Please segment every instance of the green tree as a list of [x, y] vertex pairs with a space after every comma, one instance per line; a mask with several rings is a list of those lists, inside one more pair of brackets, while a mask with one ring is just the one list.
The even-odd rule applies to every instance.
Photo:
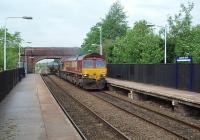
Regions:
[[200, 25], [198, 25], [192, 28], [191, 36], [190, 39], [191, 37], [191, 42], [190, 46], [192, 49], [191, 55], [193, 56], [193, 61], [196, 63], [200, 63]]
[[[192, 49], [191, 44], [193, 44], [192, 39], [192, 19], [191, 12], [194, 6], [194, 4], [189, 2], [187, 6], [186, 6], [183, 4], [180, 5], [181, 9], [178, 14], [175, 14], [174, 17], [170, 16], [168, 20], [169, 31], [168, 36], [168, 52], [167, 50], [168, 62], [169, 62], [173, 63], [175, 60], [175, 56], [179, 55], [183, 55], [183, 56], [187, 55], [191, 55], [194, 50]], [[192, 56], [195, 57], [197, 56]]]
[[181, 36], [177, 39], [176, 48], [176, 55], [181, 55], [185, 56], [190, 55], [193, 57], [193, 62], [196, 63], [200, 63], [200, 38], [199, 40], [200, 36], [200, 25], [199, 25], [192, 27], [190, 31], [187, 34], [187, 36]]
[[[12, 69], [17, 67], [18, 63], [17, 64], [18, 60], [18, 48], [21, 44], [21, 42], [22, 40], [19, 32], [11, 33], [7, 31], [7, 69]], [[2, 28], [0, 28], [0, 69], [3, 69], [3, 55], [4, 57], [3, 53], [4, 47], [3, 48], [4, 42], [4, 29]]]
[[82, 53], [86, 53], [90, 50], [92, 52], [99, 52], [99, 47], [97, 46], [92, 46], [92, 44], [100, 44], [99, 35], [99, 29], [98, 27], [102, 26], [102, 32], [103, 48], [103, 52], [107, 59], [108, 60], [110, 61], [112, 56], [113, 43], [116, 38], [125, 35], [128, 27], [127, 24], [125, 12], [124, 13], [123, 8], [119, 1], [118, 1], [114, 3], [113, 4], [109, 10], [108, 15], [107, 13], [104, 19], [103, 19], [94, 26], [91, 28], [89, 34], [88, 32], [84, 41], [82, 49], [81, 48]]
[[190, 3], [189, 1], [187, 8], [184, 4], [181, 4], [181, 9], [178, 14], [175, 14], [173, 18], [171, 15], [168, 19], [169, 29], [170, 29], [169, 32], [169, 37], [174, 39], [175, 43], [176, 42], [178, 37], [182, 35], [187, 35], [188, 31], [189, 32], [191, 28], [192, 19], [191, 12], [194, 6], [194, 3]]
[[98, 23], [89, 30], [91, 31], [86, 34], [86, 38], [84, 40], [81, 50], [81, 54], [83, 54], [91, 52], [98, 52], [97, 47], [98, 49], [98, 46], [94, 46], [91, 44], [100, 44], [100, 41], [99, 36], [100, 36], [99, 29], [98, 27], [102, 25], [101, 24], [100, 22]]
[[163, 52], [161, 48], [160, 47], [160, 43], [161, 41], [159, 36], [154, 34], [153, 30], [147, 26], [147, 22], [143, 20], [135, 23], [133, 28], [129, 30], [125, 36], [116, 40], [113, 51], [113, 57], [114, 55], [113, 62], [116, 63], [134, 63], [139, 64], [156, 63], [160, 63], [163, 58], [162, 56]]
[[108, 39], [115, 40], [117, 36], [118, 37], [125, 35], [128, 27], [127, 24], [127, 17], [124, 11], [123, 12], [123, 8], [119, 1], [118, 1], [114, 3], [113, 4], [110, 9], [108, 13], [105, 17], [106, 18], [102, 20], [102, 25], [103, 35], [104, 39]]

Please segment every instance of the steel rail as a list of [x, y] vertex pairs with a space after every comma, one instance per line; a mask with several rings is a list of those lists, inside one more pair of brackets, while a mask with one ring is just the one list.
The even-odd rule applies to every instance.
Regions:
[[113, 102], [108, 101], [102, 97], [99, 96], [95, 94], [93, 94], [89, 93], [92, 95], [110, 104], [114, 106], [127, 113], [137, 117], [147, 122], [149, 122], [149, 123], [154, 125], [172, 134], [177, 136], [178, 137], [182, 138], [183, 139], [187, 140], [188, 138], [178, 134], [177, 133], [172, 131], [168, 129], [153, 122], [144, 118], [145, 117], [142, 117], [129, 111], [124, 109], [124, 108], [121, 107], [112, 103]]
[[[112, 129], [114, 130], [112, 131], [116, 133], [117, 131], [117, 134], [127, 140], [130, 140], [130, 138], [128, 137], [123, 133], [119, 130], [113, 126], [108, 122], [101, 117], [93, 111], [83, 104], [78, 100], [72, 96], [73, 95], [68, 94], [73, 100], [82, 106], [87, 110], [92, 113], [95, 117], [99, 119], [108, 126]], [[54, 84], [59, 87], [62, 91], [66, 93], [66, 92], [61, 86], [56, 83], [50, 78], [48, 77], [53, 83]]]
[[45, 76], [41, 76], [44, 82], [51, 93], [55, 99], [56, 101], [59, 105], [67, 117], [75, 128], [83, 140], [87, 140], [87, 138], [85, 136], [75, 123], [71, 117], [65, 109], [57, 98], [53, 93], [53, 92], [49, 87], [47, 82], [44, 77]]
[[115, 98], [117, 98], [124, 101], [125, 102], [127, 102], [141, 108], [152, 112], [162, 116], [176, 121], [185, 125], [187, 125], [191, 127], [200, 131], [200, 126], [196, 125], [197, 124], [192, 124], [183, 120], [176, 118], [173, 117], [162, 113], [158, 111], [151, 109], [147, 107], [144, 107], [144, 106], [130, 101], [119, 97], [115, 96], [103, 91], [102, 93], [107, 94], [105, 95], [109, 95]]

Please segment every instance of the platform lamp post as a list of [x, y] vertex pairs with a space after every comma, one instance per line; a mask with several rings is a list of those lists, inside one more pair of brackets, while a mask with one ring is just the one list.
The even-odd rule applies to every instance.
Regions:
[[99, 44], [100, 48], [100, 55], [103, 55], [102, 44], [102, 27], [101, 26], [97, 27], [99, 28], [100, 36], [100, 46]]
[[103, 55], [102, 40], [102, 27], [101, 26], [96, 28], [99, 28], [100, 36], [100, 44], [90, 44], [93, 46], [99, 46], [100, 48], [100, 55]]
[[21, 17], [6, 17], [5, 21], [4, 30], [4, 70], [6, 70], [6, 49], [7, 37], [6, 39], [7, 35], [6, 37], [7, 31], [7, 27], [6, 29], [7, 24], [7, 20], [11, 18], [18, 18], [30, 20], [34, 18], [26, 16], [25, 16]]
[[166, 26], [162, 26], [151, 24], [147, 24], [148, 27], [152, 27], [155, 26], [159, 27], [164, 28], [164, 43], [165, 41], [164, 46], [164, 64], [168, 63], [167, 62], [167, 26], [165, 25]]
[[[19, 63], [18, 67], [20, 68], [21, 56], [21, 46], [19, 44], [19, 46], [18, 50], [19, 48], [18, 53], [18, 58], [19, 56], [18, 61], [18, 65]], [[33, 43], [31, 42], [24, 42], [28, 44]], [[25, 60], [25, 55], [24, 58]], [[24, 67], [24, 64], [23, 65]]]
[[[91, 46], [95, 47], [95, 46], [99, 47], [100, 50], [100, 44], [91, 44]], [[90, 51], [91, 51], [91, 50], [90, 49]]]

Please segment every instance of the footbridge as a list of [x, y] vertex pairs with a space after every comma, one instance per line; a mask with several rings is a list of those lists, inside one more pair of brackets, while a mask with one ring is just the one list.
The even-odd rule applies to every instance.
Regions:
[[21, 62], [26, 69], [27, 69], [27, 73], [34, 73], [35, 69], [35, 64], [39, 61], [45, 59], [59, 59], [63, 57], [69, 56], [73, 56], [78, 54], [79, 50], [79, 48], [77, 47], [25, 47], [27, 48], [23, 48], [21, 56]]

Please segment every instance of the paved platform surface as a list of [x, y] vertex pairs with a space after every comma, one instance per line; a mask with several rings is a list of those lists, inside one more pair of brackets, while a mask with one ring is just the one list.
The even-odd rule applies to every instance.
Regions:
[[17, 85], [0, 104], [0, 140], [81, 140], [81, 138], [77, 132], [63, 112], [51, 94], [41, 78], [40, 75], [34, 74], [30, 74], [19, 83]]
[[107, 77], [106, 79], [108, 83], [112, 84], [115, 86], [131, 89], [134, 91], [144, 92], [146, 94], [158, 97], [163, 97], [164, 99], [175, 100], [179, 101], [180, 102], [185, 104], [194, 106], [199, 107], [200, 107], [200, 93], [193, 92], [181, 90], [170, 88], [159, 86], [147, 84], [134, 82], [132, 81], [128, 81], [111, 78], [109, 78]]

